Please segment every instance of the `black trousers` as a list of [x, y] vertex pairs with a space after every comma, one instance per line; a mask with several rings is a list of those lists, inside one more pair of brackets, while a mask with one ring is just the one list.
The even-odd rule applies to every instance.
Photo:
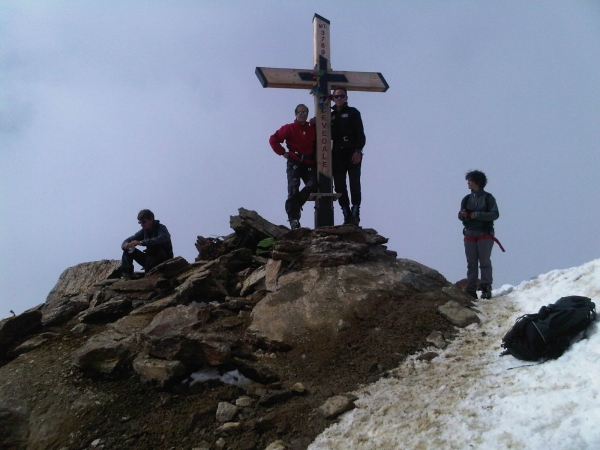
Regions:
[[170, 258], [162, 248], [156, 249], [150, 253], [148, 252], [143, 252], [135, 248], [131, 254], [128, 249], [123, 251], [121, 268], [124, 273], [133, 273], [134, 269], [133, 261], [137, 262], [147, 272], [154, 267]]
[[[288, 183], [288, 197], [285, 203], [285, 210], [290, 220], [299, 220], [301, 216], [301, 209], [308, 199], [311, 193], [317, 192], [318, 188], [317, 174], [316, 165], [303, 164], [288, 157], [286, 170]], [[304, 186], [300, 191], [300, 182], [304, 181]]]
[[[355, 149], [334, 149], [332, 153], [332, 171], [335, 189], [336, 193], [342, 194], [338, 201], [340, 207], [349, 207], [351, 198], [352, 205], [360, 206], [361, 202], [361, 183], [360, 181], [362, 160], [359, 164], [352, 163], [352, 159]], [[348, 194], [348, 188], [346, 182], [348, 176], [350, 191], [350, 199]]]

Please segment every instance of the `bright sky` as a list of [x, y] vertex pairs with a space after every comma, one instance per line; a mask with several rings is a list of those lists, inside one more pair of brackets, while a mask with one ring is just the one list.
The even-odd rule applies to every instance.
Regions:
[[429, 362], [416, 361], [416, 355], [411, 356], [395, 371], [393, 376], [357, 391], [357, 409], [345, 414], [340, 423], [332, 426], [317, 438], [308, 450], [436, 449], [441, 450], [485, 449], [558, 450], [594, 450], [600, 448], [600, 430], [597, 425], [600, 418], [598, 363], [600, 359], [600, 336], [597, 322], [587, 329], [588, 339], [577, 342], [560, 358], [537, 365], [508, 356], [499, 358], [501, 339], [521, 315], [534, 312], [564, 296], [575, 295], [590, 297], [600, 308], [600, 258], [580, 266], [564, 270], [555, 270], [514, 287], [506, 285], [494, 292], [494, 298], [477, 302], [482, 324], [472, 325], [461, 331], [457, 339], [444, 351], [431, 348], [424, 351], [437, 351], [441, 355]]
[[[600, 106], [600, 5], [591, 1], [500, 2], [490, 1], [222, 1], [1, 1], [0, 7], [0, 318], [42, 303], [64, 269], [82, 262], [120, 258], [120, 242], [137, 230], [136, 212], [150, 207], [172, 233], [175, 253], [191, 261], [196, 257], [195, 236], [229, 235], [229, 218], [241, 207], [255, 210], [272, 222], [285, 225], [286, 178], [284, 160], [273, 153], [267, 140], [276, 129], [294, 119], [294, 107], [303, 101], [313, 110], [308, 90], [263, 89], [254, 73], [256, 66], [312, 69], [312, 20], [315, 13], [331, 21], [331, 61], [333, 70], [380, 71], [391, 86], [387, 93], [350, 93], [349, 103], [361, 110], [366, 132], [361, 223], [388, 237], [390, 250], [436, 269], [453, 282], [465, 277], [466, 269], [458, 211], [461, 198], [468, 193], [463, 174], [472, 168], [485, 171], [489, 179], [488, 190], [496, 196], [501, 214], [495, 230], [507, 253], [493, 252], [495, 286], [515, 283], [559, 267], [570, 267], [598, 257]], [[303, 225], [314, 224], [311, 203], [304, 210]], [[336, 206], [336, 224], [342, 221]]]

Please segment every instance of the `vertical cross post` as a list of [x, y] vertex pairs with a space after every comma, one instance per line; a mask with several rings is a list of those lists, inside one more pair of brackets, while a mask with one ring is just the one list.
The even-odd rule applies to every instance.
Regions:
[[385, 92], [389, 87], [382, 74], [375, 72], [337, 72], [331, 71], [330, 58], [330, 22], [316, 13], [313, 18], [314, 49], [314, 70], [284, 69], [257, 67], [255, 72], [263, 87], [269, 87], [303, 89], [309, 88], [314, 96], [316, 136], [316, 150], [319, 190], [317, 194], [312, 194], [309, 200], [315, 200], [315, 228], [334, 225], [334, 217], [333, 202], [340, 194], [333, 194], [331, 132], [331, 112], [329, 102], [329, 94], [331, 85], [344, 86], [348, 91], [352, 90], [376, 92]]
[[326, 76], [318, 76], [323, 75], [330, 71], [330, 21], [316, 14], [313, 18], [313, 29], [314, 43], [313, 47], [314, 65], [317, 76], [318, 84], [314, 90], [314, 107], [316, 123], [316, 153], [319, 189], [317, 194], [313, 196], [315, 200], [315, 228], [334, 225], [333, 190], [331, 154], [331, 130], [330, 126], [331, 114], [329, 103], [326, 99], [329, 93], [329, 84]]

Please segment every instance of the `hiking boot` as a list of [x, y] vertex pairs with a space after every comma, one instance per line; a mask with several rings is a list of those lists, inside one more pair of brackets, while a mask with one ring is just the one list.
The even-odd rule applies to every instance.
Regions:
[[299, 220], [294, 219], [290, 219], [290, 226], [292, 230], [293, 230], [297, 229], [301, 227]]
[[352, 205], [351, 216], [351, 222], [349, 222], [353, 225], [358, 226], [360, 222], [360, 206], [356, 205], [354, 205], [353, 207]]
[[131, 280], [133, 274], [131, 273], [125, 272], [121, 275], [120, 279], [123, 280]]
[[492, 286], [488, 284], [482, 284], [480, 287], [481, 292], [482, 290], [482, 299], [491, 299], [492, 297]]
[[352, 224], [352, 216], [349, 207], [345, 206], [341, 208], [343, 209], [342, 210], [344, 218], [343, 224], [345, 225], [349, 225]]
[[465, 293], [470, 296], [474, 298], [474, 299], [478, 299], [478, 297], [477, 290], [473, 288], [467, 288], [466, 290], [465, 288]]

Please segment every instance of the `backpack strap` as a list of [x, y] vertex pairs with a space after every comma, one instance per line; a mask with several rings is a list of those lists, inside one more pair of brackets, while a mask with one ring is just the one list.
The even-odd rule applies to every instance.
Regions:
[[469, 195], [468, 195], [464, 197], [461, 202], [461, 210], [462, 210], [466, 209], [466, 206], [468, 201]]

